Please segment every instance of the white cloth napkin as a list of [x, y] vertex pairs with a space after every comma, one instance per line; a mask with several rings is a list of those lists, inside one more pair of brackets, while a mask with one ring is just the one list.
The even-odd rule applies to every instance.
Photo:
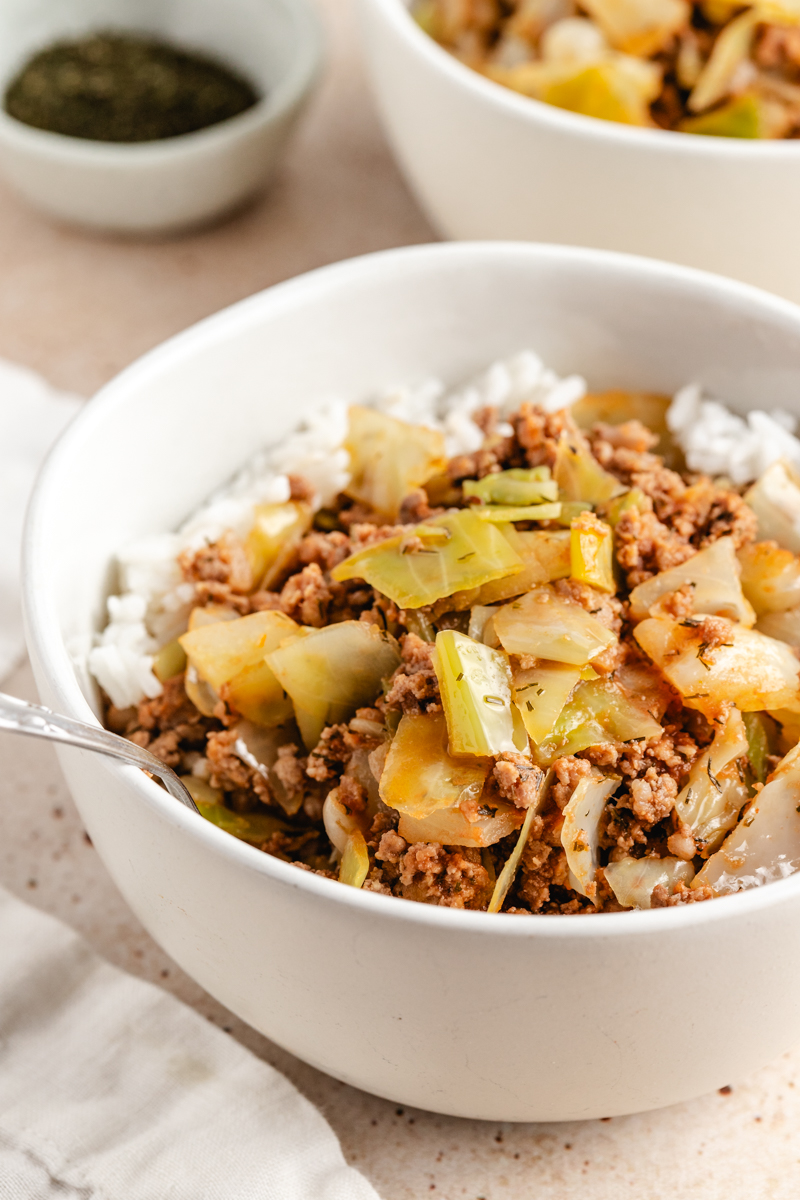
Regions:
[[77, 410], [81, 402], [77, 397], [58, 392], [33, 372], [25, 368], [0, 360], [0, 681], [23, 654], [24, 646], [19, 596], [19, 571], [22, 528], [27, 500], [38, 468], [47, 450]]
[[169, 995], [106, 964], [73, 931], [0, 890], [0, 1198], [8, 1200], [379, 1200], [363, 1176], [345, 1164], [337, 1139], [323, 1117], [284, 1077]]
[[[337, 1138], [323, 1117], [284, 1077], [166, 993], [106, 964], [70, 929], [0, 890], [0, 1200], [380, 1200], [371, 1185], [344, 1161]], [[27, 496], [44, 453], [80, 405], [78, 398], [57, 393], [29, 370], [0, 361], [0, 682], [24, 652], [18, 594], [20, 538]]]

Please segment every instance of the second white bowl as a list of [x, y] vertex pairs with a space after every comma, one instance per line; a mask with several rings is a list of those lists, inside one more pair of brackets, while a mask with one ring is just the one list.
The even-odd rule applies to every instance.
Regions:
[[521, 96], [481, 76], [443, 50], [415, 24], [402, 0], [359, 0], [364, 42], [375, 89], [389, 137], [406, 176], [433, 224], [449, 239], [529, 239], [637, 253], [722, 273], [800, 301], [800, 242], [795, 231], [800, 202], [800, 141], [757, 142], [634, 128], [570, 113]]

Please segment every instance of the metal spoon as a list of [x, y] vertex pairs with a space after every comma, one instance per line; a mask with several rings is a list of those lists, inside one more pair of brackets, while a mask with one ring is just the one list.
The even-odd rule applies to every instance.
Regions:
[[63, 744], [94, 751], [138, 767], [158, 777], [172, 796], [194, 812], [199, 812], [191, 795], [174, 771], [147, 750], [108, 730], [57, 714], [46, 708], [28, 703], [12, 696], [0, 693], [0, 729], [29, 736], [45, 738]]

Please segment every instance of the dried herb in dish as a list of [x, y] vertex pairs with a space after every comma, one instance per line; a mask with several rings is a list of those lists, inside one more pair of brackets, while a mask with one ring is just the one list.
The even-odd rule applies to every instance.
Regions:
[[3, 103], [8, 114], [29, 126], [73, 137], [106, 142], [134, 143], [170, 138], [215, 125], [249, 109], [260, 98], [250, 83], [226, 66], [200, 54], [184, 51], [158, 39], [129, 34], [99, 33], [76, 40], [60, 42], [35, 54], [9, 84]]

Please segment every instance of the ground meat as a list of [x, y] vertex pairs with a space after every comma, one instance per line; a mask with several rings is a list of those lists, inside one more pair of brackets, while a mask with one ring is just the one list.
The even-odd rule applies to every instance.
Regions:
[[480, 479], [498, 469], [500, 460], [497, 452], [493, 449], [482, 448], [469, 455], [459, 455], [449, 460], [447, 467], [447, 473], [452, 482], [459, 482], [465, 478]]
[[644, 825], [652, 826], [660, 821], [672, 811], [678, 791], [676, 782], [668, 773], [658, 771], [656, 767], [648, 767], [644, 774], [633, 780], [630, 785], [630, 808]]
[[583, 444], [585, 440], [565, 408], [554, 413], [549, 413], [538, 407], [525, 402], [511, 419], [517, 441], [524, 450], [526, 462], [531, 466], [545, 465], [551, 468], [554, 466], [558, 444], [563, 435], [568, 437], [576, 444]]
[[532, 763], [529, 756], [517, 753], [503, 752], [498, 756], [493, 769], [493, 775], [500, 795], [503, 799], [511, 802], [521, 809], [528, 809], [538, 802], [545, 773]]
[[692, 616], [694, 609], [694, 589], [686, 583], [676, 590], [665, 594], [658, 603], [659, 611], [675, 620], [682, 621]]
[[242, 541], [230, 532], [225, 534], [213, 545], [206, 546], [195, 552], [186, 551], [179, 556], [179, 564], [185, 579], [195, 583], [224, 585], [233, 594], [245, 594], [250, 592], [254, 584], [250, 562]]
[[183, 765], [186, 755], [203, 749], [207, 732], [215, 722], [201, 715], [185, 694], [183, 674], [166, 681], [160, 696], [141, 702], [137, 708], [125, 710], [125, 718], [118, 710], [114, 710], [117, 731], [144, 748], [148, 749], [168, 765], [175, 768]]
[[298, 573], [289, 577], [280, 593], [281, 610], [300, 624], [320, 628], [326, 624], [328, 606], [331, 599], [331, 593], [322, 571], [317, 563], [310, 563]]
[[398, 516], [400, 523], [413, 524], [426, 520], [442, 510], [435, 510], [430, 507], [427, 492], [422, 488], [417, 488], [404, 498], [401, 504]]
[[348, 730], [346, 725], [340, 724], [326, 727], [322, 732], [319, 742], [309, 755], [306, 770], [307, 776], [318, 782], [325, 782], [335, 779], [340, 775], [352, 756], [354, 746], [347, 740]]
[[580, 780], [591, 773], [591, 764], [583, 758], [579, 758], [570, 755], [557, 759], [553, 766], [554, 780], [550, 794], [553, 803], [561, 810], [565, 807]]
[[670, 854], [685, 861], [691, 861], [697, 853], [697, 845], [689, 825], [681, 822], [675, 832], [667, 838], [667, 847]]
[[614, 633], [619, 634], [622, 628], [623, 604], [619, 599], [587, 584], [570, 578], [557, 580], [553, 585], [556, 595], [580, 605], [599, 622]]
[[682, 564], [696, 551], [687, 541], [658, 520], [654, 512], [633, 507], [623, 513], [615, 527], [616, 559], [625, 576], [627, 585], [631, 590], [656, 574]]
[[660, 437], [638, 420], [634, 419], [617, 425], [610, 425], [598, 422], [593, 427], [589, 436], [590, 445], [594, 455], [605, 469], [618, 473], [623, 472], [622, 461], [629, 463], [633, 460], [618, 460], [616, 456], [619, 451], [627, 451], [639, 455], [647, 455], [647, 462], [658, 459], [648, 453], [657, 445]]
[[424, 641], [413, 633], [407, 633], [401, 639], [402, 662], [392, 677], [385, 699], [385, 708], [398, 710], [408, 714], [417, 714], [421, 712], [441, 711], [441, 699], [438, 681], [432, 663], [433, 644]]
[[272, 798], [268, 784], [259, 772], [249, 766], [235, 753], [233, 748], [238, 736], [235, 730], [212, 731], [207, 738], [206, 755], [211, 771], [209, 781], [211, 785], [231, 794], [234, 805], [239, 811], [253, 807], [256, 799], [271, 805]]
[[406, 851], [407, 843], [395, 830], [390, 829], [382, 834], [375, 855], [376, 859], [394, 864], [398, 863]]
[[324, 533], [314, 530], [304, 536], [300, 544], [298, 555], [299, 562], [304, 565], [315, 564], [325, 572], [329, 572], [351, 554], [351, 539], [341, 531], [335, 531], [328, 533]]
[[720, 617], [707, 616], [696, 626], [695, 635], [700, 644], [698, 655], [703, 654], [724, 645], [731, 645], [734, 632], [732, 623], [727, 619]]
[[719, 488], [709, 479], [702, 477], [699, 481], [685, 489], [678, 502], [664, 514], [655, 509], [661, 520], [666, 520], [675, 531], [699, 549], [708, 545], [723, 536], [732, 535], [737, 549], [755, 539], [757, 532], [757, 519], [752, 510], [738, 493], [730, 489]]
[[679, 906], [713, 899], [714, 893], [712, 888], [705, 886], [694, 888], [687, 887], [683, 882], [679, 882], [671, 895], [667, 886], [662, 884], [656, 885], [651, 896], [651, 907], [655, 908]]
[[433, 843], [413, 843], [399, 860], [399, 871], [394, 890], [396, 895], [437, 905], [458, 908], [472, 908], [485, 906], [491, 893], [488, 873], [482, 864], [479, 851], [468, 848], [454, 847], [449, 848]]
[[290, 499], [293, 501], [311, 503], [315, 498], [316, 494], [316, 490], [309, 480], [301, 475], [289, 474], [288, 479], [290, 490]]
[[298, 747], [294, 744], [288, 744], [279, 747], [276, 761], [272, 768], [275, 775], [284, 789], [289, 800], [293, 798], [304, 791], [306, 783], [305, 761], [298, 757]]

